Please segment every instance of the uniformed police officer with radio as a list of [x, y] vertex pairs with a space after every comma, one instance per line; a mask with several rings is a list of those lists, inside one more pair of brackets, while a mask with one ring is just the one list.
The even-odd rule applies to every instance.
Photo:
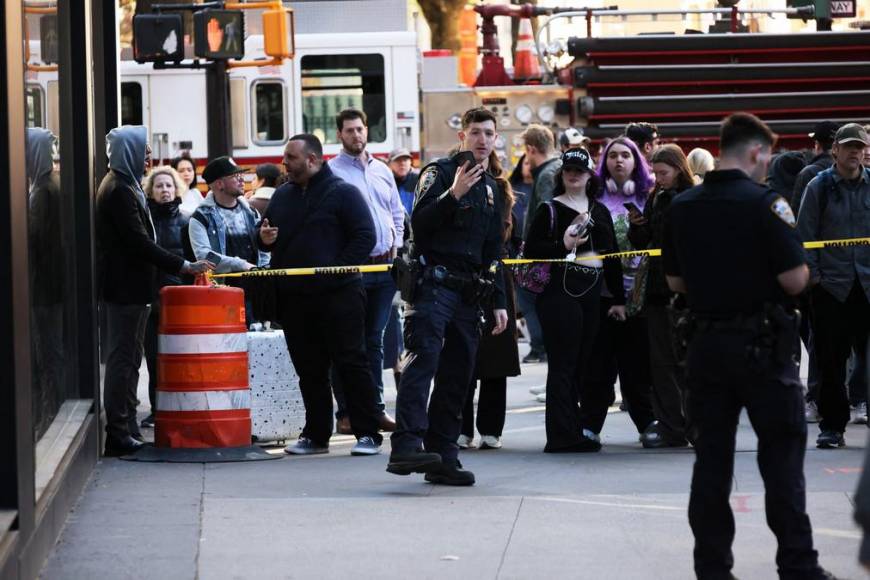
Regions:
[[[462, 469], [457, 458], [463, 404], [474, 367], [481, 326], [481, 308], [493, 308], [494, 334], [500, 334], [507, 326], [506, 302], [498, 271], [502, 240], [501, 203], [495, 179], [486, 171], [497, 137], [495, 116], [488, 109], [476, 108], [465, 112], [459, 133], [460, 151], [452, 157], [439, 160], [427, 166], [420, 175], [411, 218], [412, 246], [409, 263], [398, 257], [394, 269], [403, 299], [409, 303], [405, 313], [405, 345], [408, 353], [399, 388], [396, 405], [397, 428], [392, 437], [392, 450], [387, 471], [396, 474], [425, 473], [425, 479], [432, 483], [450, 485], [474, 485], [474, 474]], [[434, 377], [434, 386], [430, 400], [429, 387]]]
[[804, 290], [809, 276], [804, 250], [795, 228], [796, 220], [787, 201], [759, 183], [765, 176], [776, 136], [755, 115], [736, 113], [725, 119], [721, 128], [719, 169], [706, 174], [704, 183], [675, 198], [666, 217], [663, 261], [670, 289], [686, 294], [690, 314], [677, 328], [688, 329], [687, 373], [688, 411], [696, 428], [695, 459], [688, 516], [695, 537], [694, 564], [698, 578], [732, 578], [735, 523], [729, 502], [734, 464], [735, 440], [741, 409], [745, 407], [758, 439], [758, 464], [765, 485], [767, 522], [779, 541], [776, 559], [780, 578], [831, 578], [819, 565], [805, 504], [804, 458], [807, 436], [802, 389], [793, 355], [799, 326], [793, 298]]

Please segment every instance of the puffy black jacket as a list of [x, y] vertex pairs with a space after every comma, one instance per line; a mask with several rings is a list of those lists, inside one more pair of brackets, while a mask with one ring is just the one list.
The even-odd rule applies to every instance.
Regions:
[[[160, 204], [151, 199], [147, 201], [156, 232], [157, 244], [172, 253], [190, 261], [195, 261], [190, 246], [188, 234], [188, 224], [190, 216], [180, 208], [182, 199], [178, 198], [168, 203]], [[158, 290], [166, 285], [182, 285], [190, 282], [189, 277], [174, 273], [158, 271], [155, 285]]]

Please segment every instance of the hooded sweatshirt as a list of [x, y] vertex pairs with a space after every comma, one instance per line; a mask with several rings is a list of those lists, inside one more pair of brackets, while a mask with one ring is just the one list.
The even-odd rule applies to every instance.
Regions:
[[29, 247], [31, 282], [31, 291], [34, 305], [38, 306], [62, 303], [64, 295], [65, 267], [65, 259], [63, 249], [63, 237], [62, 202], [53, 164], [53, 152], [56, 138], [50, 131], [40, 128], [28, 128], [26, 158], [29, 187], [28, 193]]
[[96, 201], [96, 221], [98, 238], [99, 274], [103, 297], [107, 302], [122, 304], [148, 304], [155, 299], [155, 266], [169, 273], [178, 273], [184, 266], [186, 260], [160, 247], [155, 241], [155, 230], [140, 182], [144, 167], [147, 130], [141, 126], [122, 126], [111, 131], [107, 137], [110, 170], [100, 185]]

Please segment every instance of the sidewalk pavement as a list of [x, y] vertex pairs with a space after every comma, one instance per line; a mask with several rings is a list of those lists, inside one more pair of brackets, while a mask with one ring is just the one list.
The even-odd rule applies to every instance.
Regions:
[[[693, 457], [692, 450], [642, 450], [627, 414], [613, 411], [604, 428], [601, 454], [543, 455], [543, 408], [527, 391], [545, 381], [546, 365], [523, 365], [523, 376], [509, 381], [509, 410], [502, 451], [462, 451], [460, 458], [477, 475], [477, 485], [468, 489], [427, 485], [420, 475], [401, 477], [385, 473], [389, 439], [379, 457], [350, 457], [351, 437], [334, 436], [329, 455], [284, 458], [278, 461], [219, 464], [147, 464], [109, 459], [101, 460], [43, 571], [44, 579], [143, 578], [178, 579], [295, 578], [413, 579], [421, 578], [528, 579], [547, 578], [692, 579], [692, 536], [686, 514]], [[863, 461], [866, 427], [849, 426], [847, 449], [822, 451], [814, 448], [817, 426], [811, 424], [806, 463], [807, 501], [822, 565], [843, 578], [866, 578], [856, 560], [860, 534], [852, 519], [852, 498]], [[737, 524], [734, 574], [741, 579], [776, 579], [774, 559], [777, 543], [765, 524], [763, 486], [756, 464], [756, 439], [744, 416], [739, 432], [732, 503]]]

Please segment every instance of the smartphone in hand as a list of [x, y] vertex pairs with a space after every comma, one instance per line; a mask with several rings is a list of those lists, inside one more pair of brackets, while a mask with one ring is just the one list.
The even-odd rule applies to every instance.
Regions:
[[458, 164], [461, 168], [465, 163], [469, 163], [467, 168], [469, 170], [477, 164], [476, 160], [472, 151], [463, 150], [465, 151], [460, 151], [453, 157]]
[[642, 211], [632, 202], [627, 202], [622, 205], [629, 211], [629, 213], [635, 213], [642, 215]]
[[212, 251], [209, 251], [205, 259], [216, 267], [218, 266], [222, 259], [220, 255]]

